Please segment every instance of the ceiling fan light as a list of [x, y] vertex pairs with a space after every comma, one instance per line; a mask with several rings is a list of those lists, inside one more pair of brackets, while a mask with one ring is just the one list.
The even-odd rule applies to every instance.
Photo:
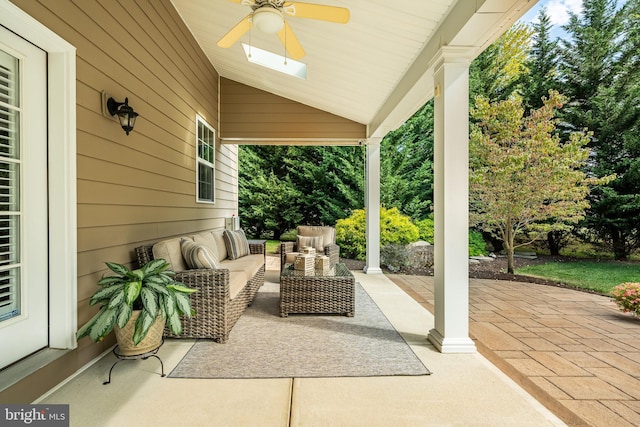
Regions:
[[264, 7], [253, 11], [252, 23], [262, 32], [268, 34], [274, 34], [281, 30], [284, 24], [284, 20], [281, 13], [276, 9], [269, 7]]

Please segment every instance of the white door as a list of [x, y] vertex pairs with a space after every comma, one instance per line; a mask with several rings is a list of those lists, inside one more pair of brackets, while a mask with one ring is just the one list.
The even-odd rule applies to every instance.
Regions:
[[47, 120], [46, 53], [0, 26], [0, 369], [32, 353], [48, 346], [48, 269], [47, 182]]

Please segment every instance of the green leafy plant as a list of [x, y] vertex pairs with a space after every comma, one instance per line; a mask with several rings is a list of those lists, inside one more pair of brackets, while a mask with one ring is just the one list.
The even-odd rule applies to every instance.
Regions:
[[470, 229], [468, 237], [469, 247], [469, 256], [484, 256], [487, 252], [486, 247], [486, 243], [481, 233], [477, 231]]
[[142, 310], [135, 324], [133, 339], [135, 345], [139, 344], [145, 337], [150, 327], [160, 315], [165, 319], [169, 328], [174, 335], [182, 332], [181, 313], [190, 318], [192, 311], [191, 305], [188, 295], [196, 291], [173, 279], [174, 271], [167, 270], [169, 263], [163, 259], [156, 259], [147, 263], [139, 269], [130, 270], [124, 265], [109, 262], [105, 263], [116, 275], [104, 277], [97, 282], [101, 288], [93, 294], [90, 300], [90, 305], [101, 304], [101, 309], [87, 323], [78, 330], [77, 339], [88, 336], [95, 342], [100, 342], [112, 331], [116, 324], [121, 328], [127, 324], [134, 310]]
[[616, 303], [621, 310], [626, 313], [630, 312], [636, 316], [640, 316], [640, 283], [627, 282], [615, 287], [612, 293]]
[[[336, 224], [336, 241], [339, 246], [344, 257], [348, 257], [361, 260], [364, 260], [366, 255], [366, 212], [364, 209], [354, 210], [352, 215], [348, 218], [338, 220]], [[419, 231], [408, 216], [401, 214], [397, 208], [387, 209], [380, 207], [380, 243], [382, 247], [391, 244], [405, 244], [417, 241], [419, 237]]]
[[279, 238], [281, 242], [282, 241], [291, 241], [295, 242], [297, 234], [296, 229], [292, 229], [292, 230], [285, 231], [287, 232], [281, 234]]
[[434, 219], [432, 213], [430, 216], [424, 219], [420, 220], [415, 223], [419, 230], [419, 239], [434, 244]]

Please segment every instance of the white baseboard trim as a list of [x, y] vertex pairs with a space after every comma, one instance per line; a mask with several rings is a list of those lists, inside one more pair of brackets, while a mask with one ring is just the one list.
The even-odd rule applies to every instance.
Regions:
[[100, 354], [90, 361], [84, 365], [79, 369], [54, 387], [42, 395], [32, 402], [33, 404], [37, 404], [51, 395], [89, 368], [109, 353], [111, 353], [115, 345]]

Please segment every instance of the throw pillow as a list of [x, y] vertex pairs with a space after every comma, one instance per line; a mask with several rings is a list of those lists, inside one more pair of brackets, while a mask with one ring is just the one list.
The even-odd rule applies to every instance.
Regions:
[[240, 229], [235, 231], [228, 230], [224, 230], [223, 236], [228, 254], [229, 259], [233, 260], [249, 255], [250, 252], [249, 245], [243, 230]]
[[210, 249], [205, 246], [186, 239], [181, 239], [181, 251], [184, 259], [187, 265], [190, 269], [214, 269], [219, 268], [217, 257]]
[[300, 252], [302, 248], [306, 246], [310, 246], [315, 248], [317, 253], [324, 253], [324, 242], [323, 236], [297, 236], [297, 248]]

